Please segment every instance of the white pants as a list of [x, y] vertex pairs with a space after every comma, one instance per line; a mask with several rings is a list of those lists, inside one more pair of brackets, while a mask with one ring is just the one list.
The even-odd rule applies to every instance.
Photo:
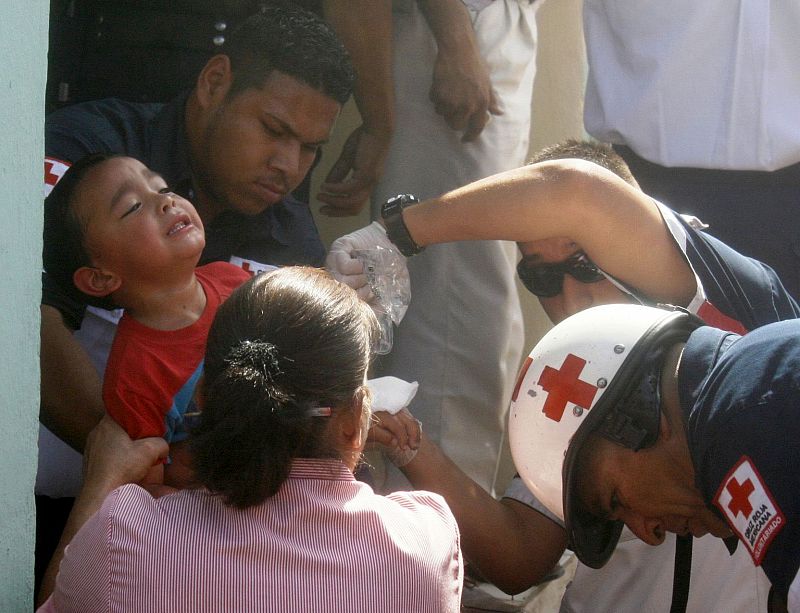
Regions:
[[[521, 355], [523, 336], [522, 318], [514, 278], [516, 247], [510, 242], [484, 241], [435, 245], [409, 260], [412, 286], [412, 301], [406, 317], [396, 332], [393, 351], [378, 363], [379, 372], [419, 381], [420, 389], [411, 410], [421, 420], [428, 436], [439, 443], [450, 458], [482, 486], [491, 492], [504, 436], [507, 409]], [[479, 11], [470, 10], [479, 45], [504, 112], [503, 116], [493, 116], [476, 142], [461, 143], [461, 134], [450, 129], [428, 99], [437, 47], [435, 41], [414, 0], [395, 0], [393, 9], [396, 128], [386, 165], [386, 172], [373, 197], [373, 216], [387, 198], [399, 193], [411, 193], [422, 199], [434, 196], [495, 173], [523, 165], [528, 150], [532, 91], [535, 68], [535, 6], [524, 0], [496, 0]], [[388, 486], [400, 484], [392, 478]]]
[[[601, 569], [592, 569], [578, 562], [575, 577], [567, 589], [561, 604], [561, 613], [592, 613], [598, 611], [613, 611], [622, 613], [645, 612], [666, 612], [670, 610], [676, 535], [668, 534], [664, 543], [656, 548], [636, 538], [625, 528], [619, 543], [608, 563]], [[693, 540], [690, 588], [686, 609], [688, 613], [724, 612], [729, 613], [757, 613], [766, 611], [770, 584], [761, 567], [755, 567], [744, 546], [740, 544], [733, 556], [729, 553], [722, 540], [710, 535]]]

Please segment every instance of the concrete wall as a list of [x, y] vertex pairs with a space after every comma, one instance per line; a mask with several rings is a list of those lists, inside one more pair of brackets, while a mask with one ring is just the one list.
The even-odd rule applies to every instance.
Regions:
[[30, 611], [33, 600], [34, 503], [33, 488], [37, 458], [37, 430], [39, 395], [38, 345], [41, 256], [44, 93], [46, 73], [48, 3], [43, 0], [5, 0], [0, 25], [0, 55], [3, 59], [3, 69], [0, 73], [0, 183], [0, 288], [0, 401], [0, 451], [0, 489], [3, 501], [0, 510], [0, 612]]

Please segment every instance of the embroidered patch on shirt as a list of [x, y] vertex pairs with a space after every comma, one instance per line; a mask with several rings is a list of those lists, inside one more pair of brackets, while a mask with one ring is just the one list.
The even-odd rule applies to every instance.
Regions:
[[785, 517], [777, 505], [772, 495], [749, 457], [744, 455], [724, 479], [712, 502], [721, 510], [729, 524], [747, 548], [756, 565], [760, 565], [769, 545], [786, 523]]
[[44, 168], [44, 196], [47, 197], [50, 193], [55, 185], [61, 178], [70, 166], [69, 164], [55, 158], [49, 157], [45, 157]]
[[277, 269], [277, 267], [273, 265], [263, 264], [252, 260], [246, 259], [236, 256], [231, 256], [229, 261], [230, 263], [239, 267], [254, 276], [259, 274]]

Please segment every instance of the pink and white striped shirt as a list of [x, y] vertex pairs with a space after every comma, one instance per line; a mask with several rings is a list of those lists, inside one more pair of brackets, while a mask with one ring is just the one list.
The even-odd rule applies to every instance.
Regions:
[[463, 574], [458, 528], [452, 514], [441, 496], [426, 492], [398, 492], [385, 497], [375, 494], [368, 485], [355, 480], [351, 472], [338, 460], [297, 459], [281, 491], [261, 505], [244, 510], [229, 507], [205, 490], [185, 490], [155, 500], [139, 486], [127, 485], [115, 490], [69, 544], [60, 568], [55, 592], [39, 611], [51, 612], [184, 611], [366, 612], [459, 611]]

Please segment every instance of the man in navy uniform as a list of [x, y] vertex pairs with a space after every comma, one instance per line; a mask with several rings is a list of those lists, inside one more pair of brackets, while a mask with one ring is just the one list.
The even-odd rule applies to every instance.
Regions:
[[582, 562], [596, 569], [605, 565], [616, 546], [623, 523], [642, 541], [656, 546], [664, 541], [666, 532], [698, 537], [709, 533], [727, 540], [732, 553], [737, 539], [756, 565], [761, 565], [773, 587], [773, 602], [800, 612], [800, 473], [794, 469], [800, 457], [800, 319], [771, 323], [743, 336], [702, 325], [702, 321], [686, 312], [634, 305], [606, 305], [588, 309], [561, 322], [536, 345], [520, 377], [511, 411], [510, 440], [515, 462], [526, 484], [554, 515], [564, 520], [571, 545]]
[[[386, 221], [388, 235], [403, 244], [421, 246], [450, 240], [503, 239], [517, 241], [523, 256], [517, 269], [522, 282], [536, 296], [553, 323], [593, 305], [633, 302], [679, 304], [713, 326], [740, 333], [780, 320], [799, 317], [800, 309], [771, 268], [739, 253], [705, 232], [696, 219], [685, 218], [641, 192], [624, 161], [607, 146], [570, 140], [537, 153], [531, 166], [491, 177], [420, 204], [409, 204]], [[459, 521], [465, 553], [484, 576], [509, 593], [519, 592], [542, 579], [559, 559], [568, 543], [562, 522], [552, 515], [519, 478], [513, 479], [500, 502], [482, 492], [425, 436], [417, 457], [402, 469], [414, 486], [444, 494]], [[656, 551], [631, 535], [621, 542], [609, 565], [598, 571], [580, 563], [561, 605], [567, 611], [669, 609], [671, 587], [658, 584], [660, 575], [672, 572], [674, 540]], [[692, 586], [688, 601], [688, 611], [707, 611], [711, 605], [745, 613], [766, 609], [767, 580], [740, 552], [726, 570], [720, 570], [719, 560], [728, 557], [724, 547], [713, 539], [703, 539], [695, 545]], [[333, 243], [328, 264], [345, 276], [360, 270], [347, 255], [348, 249], [373, 247], [376, 239], [388, 242], [385, 234], [371, 232], [368, 227]], [[634, 576], [649, 588], [635, 592], [629, 588]]]

